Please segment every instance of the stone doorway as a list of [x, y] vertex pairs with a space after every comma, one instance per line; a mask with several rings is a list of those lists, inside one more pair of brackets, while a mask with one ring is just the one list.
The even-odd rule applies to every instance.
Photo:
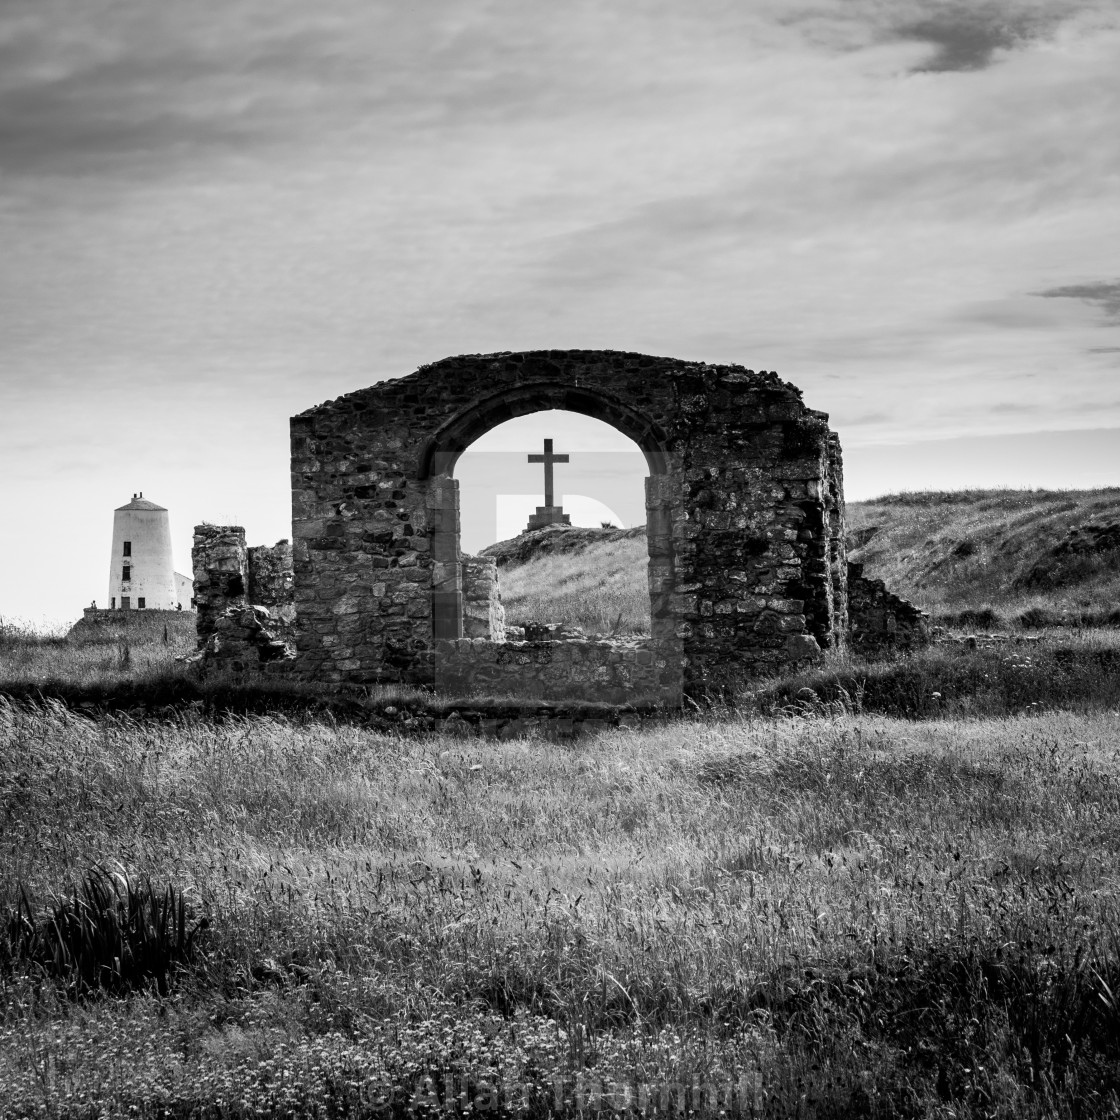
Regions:
[[[463, 416], [461, 430], [441, 436], [451, 444], [450, 449], [433, 448], [430, 458], [429, 498], [432, 514], [433, 600], [433, 632], [436, 639], [455, 639], [464, 637], [460, 497], [459, 481], [453, 475], [461, 455], [485, 432], [517, 416], [552, 410], [558, 397], [556, 387], [547, 387], [502, 400], [498, 424], [487, 422], [492, 402], [482, 402], [478, 416]], [[643, 480], [647, 550], [647, 583], [650, 602], [651, 638], [666, 643], [675, 637], [670, 596], [674, 585], [673, 562], [671, 488], [664, 483], [670, 460], [665, 446], [648, 437], [645, 446], [636, 443], [645, 458], [647, 477]], [[617, 407], [589, 392], [579, 397], [580, 413], [598, 420], [617, 411]], [[629, 438], [636, 427], [631, 423], [629, 433], [622, 425], [610, 424]]]
[[577, 412], [608, 423], [624, 434], [639, 433], [638, 419], [630, 415], [623, 427], [618, 404], [588, 390], [575, 395], [551, 384], [481, 402], [476, 409], [459, 417], [454, 427], [435, 436], [428, 461], [428, 490], [432, 529], [434, 680], [438, 690], [459, 695], [480, 690], [535, 698], [601, 700], [607, 702], [679, 702], [682, 686], [681, 638], [676, 632], [671, 599], [673, 589], [672, 488], [665, 481], [672, 460], [663, 441], [647, 432], [644, 446], [638, 443], [648, 471], [644, 484], [650, 635], [643, 639], [567, 638], [559, 641], [547, 635], [525, 634], [526, 640], [507, 640], [506, 633], [468, 634], [465, 624], [466, 613], [496, 615], [492, 605], [467, 602], [467, 579], [480, 579], [482, 588], [498, 590], [497, 568], [480, 571], [480, 561], [462, 554], [460, 486], [453, 473], [461, 455], [484, 433], [518, 416], [554, 410], [561, 401], [580, 406], [557, 411]]

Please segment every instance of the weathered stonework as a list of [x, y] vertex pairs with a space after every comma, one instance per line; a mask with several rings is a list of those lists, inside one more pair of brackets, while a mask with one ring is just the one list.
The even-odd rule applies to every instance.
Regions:
[[208, 662], [219, 662], [237, 671], [269, 665], [275, 671], [289, 666], [294, 657], [294, 630], [295, 616], [291, 544], [283, 539], [274, 546], [246, 547], [244, 528], [238, 526], [195, 526], [192, 556], [195, 577], [198, 643]]
[[571, 525], [570, 515], [566, 514], [560, 506], [539, 506], [529, 518], [526, 530], [530, 532], [551, 525]]
[[216, 619], [230, 608], [248, 606], [248, 563], [244, 529], [239, 526], [220, 526], [205, 524], [194, 527], [192, 558], [194, 578], [194, 596], [197, 615], [197, 629], [201, 645], [213, 632]]
[[931, 638], [928, 616], [908, 602], [888, 591], [883, 581], [864, 577], [862, 564], [849, 563], [847, 584], [850, 619], [850, 640], [853, 650], [862, 653], [878, 653], [890, 650], [908, 651], [929, 645]]
[[612, 704], [652, 704], [660, 702], [680, 676], [670, 660], [673, 651], [661, 649], [652, 640], [612, 641], [579, 640], [494, 642], [483, 639], [438, 640], [437, 645], [437, 688], [450, 695], [518, 696], [528, 699], [556, 700], [589, 699]]
[[498, 642], [506, 641], [505, 614], [500, 597], [498, 569], [495, 559], [464, 554], [462, 561], [463, 605], [464, 637], [474, 639], [480, 638]]
[[746, 678], [803, 661], [845, 641], [847, 602], [840, 446], [823, 413], [807, 409], [798, 390], [771, 373], [607, 351], [543, 351], [454, 357], [313, 408], [292, 419], [293, 549], [299, 674], [325, 682], [399, 681], [433, 685], [440, 674], [437, 662], [465, 632], [463, 572], [459, 547], [458, 486], [452, 475], [457, 457], [479, 436], [506, 419], [544, 409], [569, 410], [602, 419], [635, 440], [648, 459], [647, 524], [653, 644], [662, 652], [672, 680], [659, 682], [663, 698], [736, 687]]
[[249, 601], [254, 605], [268, 607], [272, 616], [289, 625], [295, 621], [294, 586], [292, 548], [290, 541], [284, 538], [272, 546], [255, 546], [247, 548], [248, 593]]
[[258, 671], [288, 675], [295, 656], [289, 630], [263, 606], [232, 607], [214, 619], [212, 630], [206, 639], [200, 641], [200, 654], [208, 667], [218, 667], [235, 672]]

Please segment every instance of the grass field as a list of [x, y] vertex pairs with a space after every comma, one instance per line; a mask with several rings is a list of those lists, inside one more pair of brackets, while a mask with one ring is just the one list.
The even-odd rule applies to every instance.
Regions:
[[[192, 704], [154, 718], [75, 711], [56, 701], [0, 701], [0, 917], [0, 1117], [406, 1115], [751, 1114], [773, 1116], [1109, 1116], [1120, 1110], [1120, 739], [1111, 636], [1079, 638], [1083, 654], [961, 650], [879, 667], [842, 665], [770, 685], [769, 715], [713, 711], [642, 733], [613, 732], [571, 743], [388, 736], [328, 715], [207, 716]], [[951, 704], [931, 696], [908, 720], [869, 712], [873, 677], [884, 696], [924, 696], [947, 665], [958, 671]], [[53, 670], [65, 673], [67, 648], [12, 634], [0, 647], [0, 682], [51, 650]], [[159, 637], [131, 655], [153, 675], [169, 654]]]
[[124, 622], [112, 621], [92, 627], [80, 621], [72, 629], [45, 633], [24, 624], [0, 619], [0, 685], [35, 684], [50, 680], [63, 680], [76, 687], [98, 684], [107, 687], [129, 685], [165, 674], [174, 666], [176, 657], [191, 653], [197, 645], [193, 612], [185, 612], [169, 617], [165, 612], [144, 614], [136, 611]]

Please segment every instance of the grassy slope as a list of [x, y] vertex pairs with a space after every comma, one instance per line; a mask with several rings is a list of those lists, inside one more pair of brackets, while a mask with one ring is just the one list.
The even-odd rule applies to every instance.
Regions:
[[1064, 558], [1058, 548], [1070, 530], [1084, 524], [1120, 524], [1120, 489], [1089, 491], [976, 491], [897, 494], [847, 506], [851, 559], [865, 563], [865, 573], [884, 580], [889, 588], [928, 610], [942, 614], [991, 604], [1007, 616], [1035, 606], [1053, 613], [1104, 612], [1120, 605], [1120, 551], [1115, 549]]
[[648, 552], [644, 528], [632, 530], [581, 529], [544, 531], [502, 543], [483, 551], [498, 558], [501, 563], [499, 581], [508, 623], [521, 626], [528, 619], [581, 627], [588, 635], [650, 634], [650, 609], [647, 572]]
[[[1120, 606], [1120, 549], [1061, 554], [1061, 546], [1071, 530], [1083, 525], [1120, 526], [1120, 489], [1085, 491], [971, 491], [898, 494], [848, 506], [850, 558], [864, 564], [866, 575], [883, 579], [891, 590], [940, 616], [993, 606], [1000, 621], [1011, 622], [1032, 609], [1040, 622], [1103, 621]], [[520, 624], [527, 618], [580, 625], [590, 633], [609, 633], [621, 610], [623, 633], [649, 633], [645, 538], [641, 529], [622, 534], [587, 529], [545, 532], [504, 542], [486, 551], [500, 558], [502, 595], [510, 621]]]

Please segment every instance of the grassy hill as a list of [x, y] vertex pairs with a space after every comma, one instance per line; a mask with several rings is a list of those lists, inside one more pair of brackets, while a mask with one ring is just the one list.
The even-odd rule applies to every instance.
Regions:
[[650, 608], [647, 575], [648, 553], [644, 526], [630, 529], [602, 529], [556, 526], [528, 533], [490, 546], [481, 554], [494, 557], [500, 566], [500, 587], [508, 624], [523, 625], [527, 619], [579, 627], [589, 635], [648, 635], [650, 631]]
[[966, 611], [983, 616], [985, 609], [996, 616], [991, 624], [1015, 621], [1037, 624], [1083, 621], [1090, 624], [1120, 621], [1120, 488], [1086, 491], [980, 490], [891, 494], [870, 501], [848, 504], [849, 558], [865, 565], [865, 574], [884, 580], [890, 588], [937, 616], [948, 618]]
[[[892, 494], [848, 506], [850, 559], [864, 564], [865, 572], [942, 620], [973, 626], [1076, 624], [1115, 624], [1120, 621], [1120, 488], [1085, 491], [980, 490]], [[500, 562], [502, 595], [510, 623], [519, 624], [530, 618], [579, 626], [590, 634], [649, 633], [646, 539], [643, 527], [626, 530], [552, 527], [499, 543], [484, 551]]]

